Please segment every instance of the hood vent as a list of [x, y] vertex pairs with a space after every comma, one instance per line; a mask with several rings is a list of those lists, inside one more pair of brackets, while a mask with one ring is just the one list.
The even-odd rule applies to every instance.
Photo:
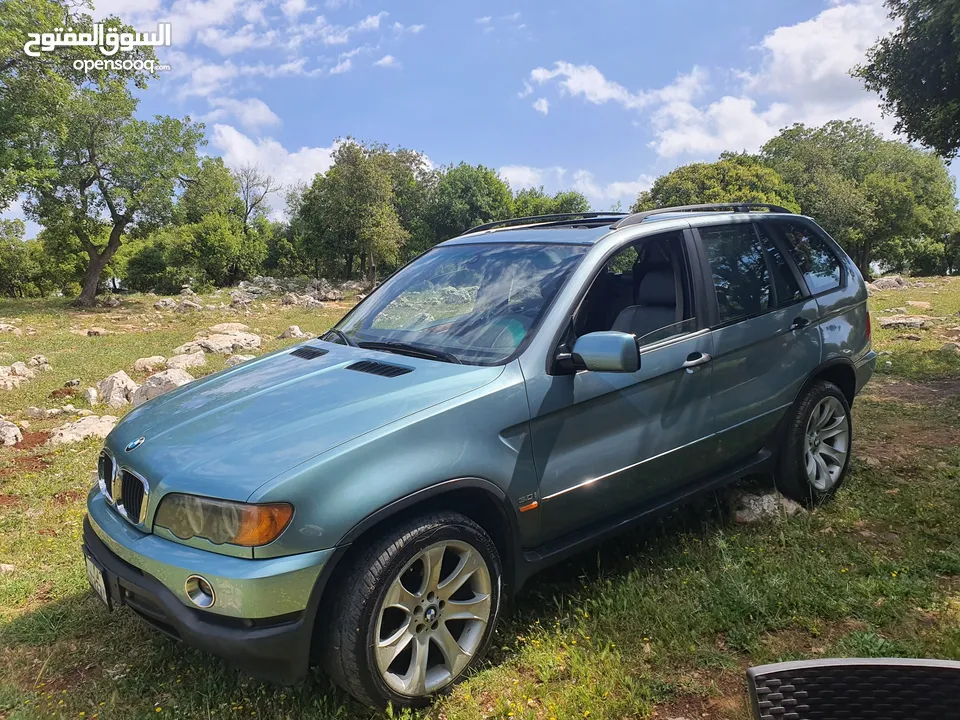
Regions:
[[289, 354], [307, 360], [317, 358], [327, 354], [327, 350], [307, 345], [296, 349]]
[[412, 368], [395, 365], [369, 360], [364, 360], [352, 364], [346, 367], [346, 369], [391, 378], [397, 377], [412, 372]]

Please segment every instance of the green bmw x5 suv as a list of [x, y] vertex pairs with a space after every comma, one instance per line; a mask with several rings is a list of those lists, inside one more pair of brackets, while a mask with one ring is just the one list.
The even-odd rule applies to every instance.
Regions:
[[748, 474], [768, 473], [785, 494], [805, 503], [823, 502], [840, 488], [848, 467], [852, 437], [850, 405], [875, 368], [864, 282], [854, 264], [814, 221], [774, 206], [725, 205], [662, 209], [633, 215], [602, 213], [523, 218], [479, 227], [434, 248], [392, 275], [323, 336], [190, 383], [130, 411], [107, 438], [99, 460], [99, 483], [89, 493], [83, 543], [89, 581], [108, 609], [125, 606], [161, 631], [278, 682], [297, 682], [317, 663], [355, 697], [371, 704], [417, 705], [446, 690], [480, 661], [491, 639], [504, 600], [537, 571], [663, 509]]

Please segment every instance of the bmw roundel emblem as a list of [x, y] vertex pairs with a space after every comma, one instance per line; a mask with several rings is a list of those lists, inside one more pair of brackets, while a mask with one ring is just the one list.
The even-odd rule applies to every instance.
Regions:
[[137, 439], [132, 441], [126, 445], [125, 450], [126, 452], [130, 452], [140, 446], [145, 441], [145, 437], [142, 436]]

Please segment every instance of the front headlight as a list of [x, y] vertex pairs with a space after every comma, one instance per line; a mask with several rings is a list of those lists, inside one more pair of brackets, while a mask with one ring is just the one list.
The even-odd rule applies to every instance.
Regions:
[[248, 547], [262, 546], [271, 542], [280, 535], [289, 523], [293, 513], [292, 505], [285, 503], [276, 503], [259, 505], [228, 501], [185, 494], [172, 493], [163, 498], [154, 520], [155, 524], [165, 528], [182, 540], [198, 537], [204, 538], [217, 545], [230, 544]]

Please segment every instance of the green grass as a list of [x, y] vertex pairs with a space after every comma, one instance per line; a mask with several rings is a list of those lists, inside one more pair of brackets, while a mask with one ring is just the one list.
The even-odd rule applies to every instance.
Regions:
[[[892, 341], [897, 332], [874, 330], [877, 349], [893, 351], [883, 372], [856, 403], [855, 459], [847, 484], [833, 503], [788, 520], [744, 527], [730, 524], [719, 497], [709, 496], [642, 530], [628, 534], [538, 576], [506, 610], [489, 662], [450, 696], [417, 715], [432, 718], [610, 718], [677, 717], [748, 718], [742, 675], [748, 665], [804, 657], [846, 655], [960, 657], [960, 439], [960, 363], [940, 356], [938, 334], [950, 319], [922, 332], [922, 342]], [[144, 626], [127, 611], [106, 615], [88, 589], [79, 550], [84, 495], [91, 484], [98, 442], [54, 450], [0, 448], [0, 562], [14, 565], [15, 571], [0, 575], [0, 718], [62, 717], [67, 718], [365, 718], [378, 716], [335, 689], [318, 672], [296, 688], [277, 688], [251, 680], [220, 660], [178, 645]], [[56, 406], [47, 395], [71, 378], [81, 378], [84, 387], [121, 368], [131, 373], [135, 358], [169, 352], [204, 326], [226, 321], [243, 321], [271, 339], [292, 323], [315, 333], [327, 327], [346, 306], [315, 311], [256, 305], [250, 317], [222, 311], [194, 315], [156, 314], [150, 298], [133, 297], [118, 310], [77, 313], [63, 301], [0, 302], [0, 320], [17, 317], [37, 335], [0, 335], [0, 351], [19, 361], [41, 351], [55, 368], [15, 391], [0, 393], [0, 412], [18, 420], [28, 405]], [[960, 280], [934, 287], [881, 293], [870, 300], [875, 313], [910, 299], [934, 303], [928, 314], [946, 317], [960, 310]], [[104, 337], [84, 337], [68, 331], [93, 326], [118, 331]], [[64, 420], [32, 421], [31, 431], [50, 429]], [[288, 342], [270, 339], [264, 352]], [[203, 371], [221, 368], [219, 357]]]

